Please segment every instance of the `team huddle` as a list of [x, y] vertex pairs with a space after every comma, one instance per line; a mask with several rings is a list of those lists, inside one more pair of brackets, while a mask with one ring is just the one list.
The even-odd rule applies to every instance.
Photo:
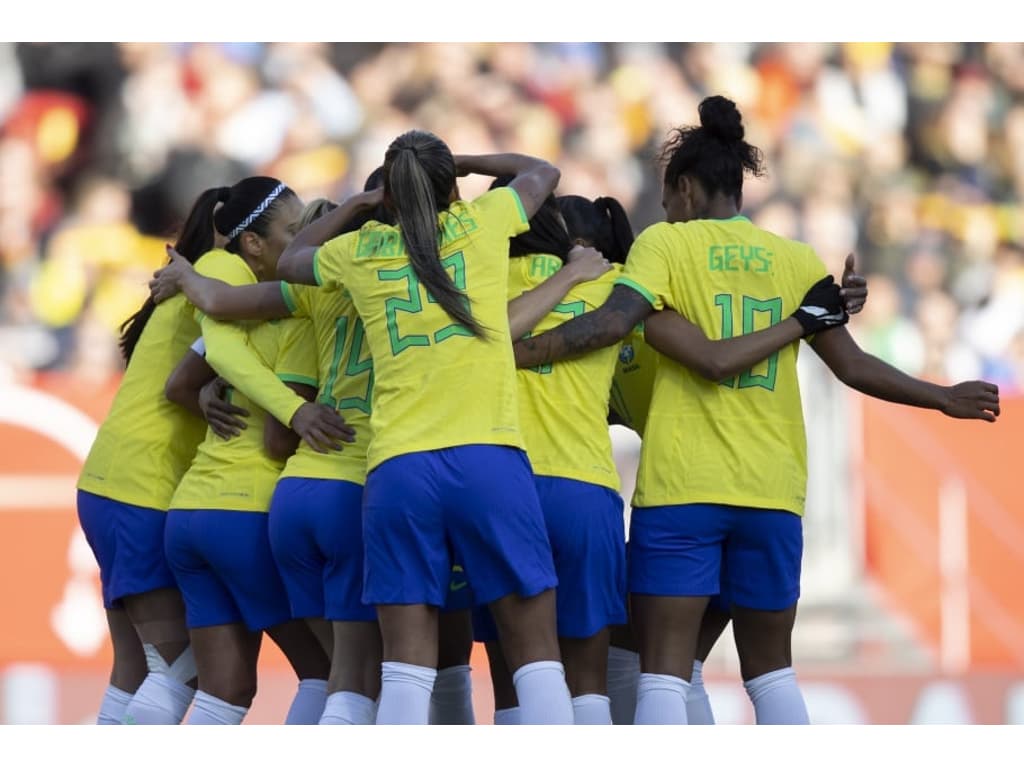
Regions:
[[[256, 694], [258, 657], [264, 633], [283, 651], [299, 681], [286, 724], [474, 724], [469, 662], [473, 642], [486, 643], [498, 724], [677, 724], [714, 722], [700, 666], [730, 620], [757, 723], [808, 723], [789, 648], [799, 594], [807, 460], [796, 360], [802, 338], [843, 382], [871, 396], [990, 422], [999, 415], [998, 390], [984, 381], [941, 386], [912, 378], [862, 351], [843, 326], [866, 302], [867, 288], [850, 258], [838, 284], [809, 246], [762, 230], [741, 214], [743, 176], [764, 173], [761, 152], [746, 142], [740, 113], [729, 99], [712, 95], [700, 104], [700, 125], [676, 130], [662, 151], [664, 220], [635, 236], [617, 201], [556, 194], [560, 172], [545, 160], [518, 154], [455, 155], [440, 138], [417, 129], [396, 137], [362, 191], [341, 202], [303, 201], [281, 180], [255, 176], [199, 194], [145, 306], [122, 326], [126, 374], [78, 479], [78, 517], [99, 564], [115, 662], [97, 721], [112, 724], [241, 724]], [[643, 444], [628, 538], [608, 424], [633, 428]], [[469, 202], [459, 197], [458, 176], [493, 176], [489, 191]]]

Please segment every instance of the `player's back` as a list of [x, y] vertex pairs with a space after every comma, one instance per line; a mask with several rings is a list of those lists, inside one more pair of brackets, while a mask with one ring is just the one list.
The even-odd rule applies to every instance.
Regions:
[[200, 330], [184, 297], [178, 295], [156, 306], [139, 338], [107, 417], [102, 424], [81, 472], [78, 484], [80, 489], [122, 502], [157, 509], [166, 509], [176, 486], [187, 469], [206, 428], [205, 422], [178, 405], [167, 400], [164, 391], [167, 379], [200, 334]]

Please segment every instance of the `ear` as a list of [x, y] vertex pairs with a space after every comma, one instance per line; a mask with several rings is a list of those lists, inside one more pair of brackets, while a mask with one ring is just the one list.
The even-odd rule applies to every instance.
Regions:
[[240, 244], [244, 253], [257, 257], [262, 255], [264, 248], [263, 238], [250, 231], [245, 231], [240, 236]]

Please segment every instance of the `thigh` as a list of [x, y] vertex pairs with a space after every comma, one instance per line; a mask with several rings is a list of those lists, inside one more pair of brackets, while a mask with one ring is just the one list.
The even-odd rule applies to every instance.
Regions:
[[242, 622], [242, 615], [230, 591], [207, 560], [197, 538], [196, 524], [199, 510], [169, 510], [165, 534], [165, 550], [168, 561], [178, 583], [185, 606], [186, 622], [189, 629], [232, 624]]
[[115, 512], [111, 508], [111, 500], [80, 490], [77, 493], [77, 511], [80, 525], [99, 567], [104, 605], [110, 611], [114, 606], [109, 594], [116, 549]]
[[450, 567], [442, 510], [443, 498], [448, 486], [446, 467], [439, 461], [437, 450], [402, 455], [381, 463], [368, 475], [362, 502], [363, 541], [365, 554], [363, 601], [369, 605], [417, 604], [439, 606], [446, 601]]
[[725, 563], [722, 589], [732, 605], [767, 611], [782, 611], [797, 602], [800, 591], [800, 577], [803, 543], [801, 518], [791, 512], [776, 510], [732, 508], [729, 539], [725, 547]]
[[634, 509], [631, 516], [628, 568], [628, 587], [630, 593], [670, 597], [709, 596], [719, 593], [722, 562], [722, 547], [726, 538], [728, 521], [719, 505], [689, 504]]
[[467, 575], [477, 604], [489, 603], [511, 594], [529, 598], [557, 585], [549, 540], [529, 463], [524, 452], [507, 446], [469, 445], [446, 450], [444, 456], [449, 473], [457, 478], [458, 484], [446, 504], [446, 528]]
[[333, 621], [376, 622], [376, 613], [373, 606], [363, 602], [365, 564], [362, 510], [363, 486], [345, 481], [321, 481], [331, 484], [324, 492], [329, 497], [328, 512], [324, 517], [324, 522], [316, 527], [318, 545], [326, 560], [322, 576], [325, 599], [325, 617]]
[[560, 638], [589, 638], [608, 626], [626, 623], [625, 549], [622, 499], [617, 492], [605, 487], [564, 478], [538, 476], [536, 484], [550, 539], [558, 582], [557, 597], [558, 634]]
[[229, 591], [247, 628], [252, 631], [262, 630], [290, 620], [292, 616], [286, 592], [270, 547], [268, 528], [268, 517], [266, 513], [214, 510], [201, 510], [197, 512], [198, 534], [204, 554], [212, 569]]

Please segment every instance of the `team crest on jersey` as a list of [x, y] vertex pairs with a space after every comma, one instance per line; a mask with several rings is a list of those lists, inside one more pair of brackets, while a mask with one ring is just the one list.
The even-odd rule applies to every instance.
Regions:
[[624, 344], [620, 350], [619, 355], [619, 361], [623, 364], [629, 364], [633, 360], [635, 355], [633, 347], [631, 344]]

